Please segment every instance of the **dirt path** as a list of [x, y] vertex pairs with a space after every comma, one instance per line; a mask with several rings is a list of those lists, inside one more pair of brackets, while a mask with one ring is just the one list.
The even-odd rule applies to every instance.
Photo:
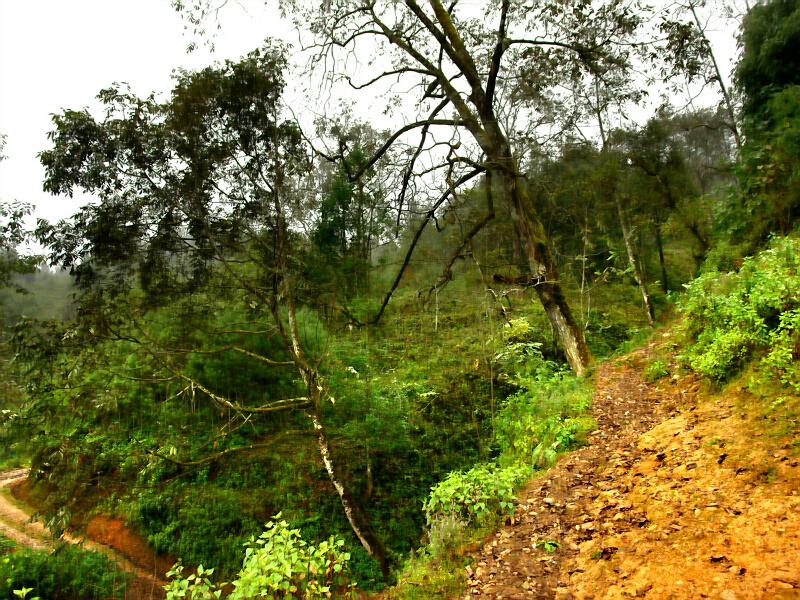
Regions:
[[[620, 361], [601, 366], [593, 406], [598, 425], [587, 446], [565, 457], [543, 477], [534, 479], [522, 493], [515, 519], [488, 539], [467, 571], [468, 589], [465, 598], [555, 598], [559, 600], [629, 598], [677, 599], [714, 598], [722, 600], [800, 598], [800, 467], [788, 448], [776, 449], [773, 440], [757, 439], [747, 416], [732, 398], [711, 397], [698, 404], [699, 382], [689, 377], [649, 385], [639, 375], [655, 342]], [[543, 542], [555, 542], [559, 546], [549, 554]]]
[[[19, 545], [41, 550], [49, 549], [51, 545], [48, 540], [48, 533], [41, 523], [35, 522], [30, 522], [29, 515], [12, 503], [5, 493], [0, 493], [0, 533]], [[25, 479], [28, 473], [28, 469], [17, 469], [12, 471], [0, 472], [0, 489], [5, 488]]]
[[[28, 469], [17, 469], [12, 471], [0, 472], [0, 533], [19, 545], [40, 550], [48, 550], [54, 547], [52, 536], [43, 524], [37, 521], [31, 521], [30, 513], [25, 511], [21, 504], [12, 500], [5, 489], [24, 480], [28, 474]], [[114, 561], [120, 568], [133, 576], [125, 595], [125, 600], [154, 600], [164, 598], [162, 587], [165, 582], [160, 576], [135, 564], [109, 547], [81, 536], [72, 535], [67, 533], [60, 538], [71, 544], [82, 544], [86, 549], [102, 553]]]

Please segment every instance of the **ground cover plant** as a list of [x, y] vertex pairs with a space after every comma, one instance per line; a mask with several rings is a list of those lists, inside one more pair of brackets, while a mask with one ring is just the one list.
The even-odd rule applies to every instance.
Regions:
[[16, 548], [0, 557], [0, 596], [7, 598], [18, 596], [14, 591], [27, 589], [30, 597], [38, 597], [42, 599], [63, 600], [122, 598], [129, 576], [102, 554], [63, 544], [51, 552]]
[[[27, 496], [54, 532], [85, 526], [97, 513], [120, 518], [156, 551], [181, 560], [171, 572], [170, 594], [217, 597], [226, 581], [243, 596], [267, 589], [275, 596], [344, 594], [400, 583], [391, 593], [421, 597], [458, 593], [462, 549], [512, 514], [518, 489], [584, 441], [591, 430], [592, 371], [600, 360], [632, 350], [677, 306], [686, 342], [679, 363], [719, 385], [748, 376], [752, 389], [779, 386], [769, 404], [778, 415], [800, 389], [799, 243], [790, 234], [797, 222], [798, 83], [793, 52], [797, 9], [781, 0], [757, 3], [744, 19], [736, 95], [729, 92], [698, 13], [704, 2], [653, 7], [637, 2], [488, 2], [480, 19], [466, 3], [351, 1], [333, 3], [287, 2], [282, 9], [316, 53], [269, 40], [242, 57], [174, 73], [171, 87], [143, 96], [118, 83], [100, 90], [95, 108], [57, 111], [42, 159], [47, 192], [94, 198], [71, 217], [24, 231], [25, 206], [0, 202], [0, 467], [31, 466]], [[49, 562], [76, 573], [96, 559], [61, 550], [48, 558], [8, 547], [3, 557], [40, 575], [38, 586], [19, 584], [41, 598]], [[677, 108], [652, 101], [663, 89], [692, 91], [704, 84], [718, 89], [719, 106]], [[309, 73], [329, 83], [320, 87], [334, 102], [311, 116], [290, 103]], [[200, 0], [172, 3], [196, 30], [225, 9]], [[665, 385], [681, 375], [669, 358], [653, 356], [643, 370], [646, 381]], [[336, 94], [342, 82], [387, 110], [353, 109]], [[367, 39], [393, 64], [385, 73], [377, 62], [352, 64]], [[558, 554], [558, 539], [532, 541], [541, 552]], [[24, 251], [39, 246], [53, 271]], [[659, 93], [635, 74], [658, 74]]]
[[796, 392], [800, 390], [800, 372], [797, 367], [800, 305], [797, 290], [800, 285], [800, 245], [795, 237], [774, 238], [765, 250], [752, 257], [745, 258], [739, 271], [725, 273], [707, 273], [690, 283], [678, 308], [684, 316], [684, 331], [689, 340], [682, 357], [684, 363], [699, 373], [717, 382], [724, 382], [739, 372], [750, 360], [755, 360], [764, 377], [777, 379]]

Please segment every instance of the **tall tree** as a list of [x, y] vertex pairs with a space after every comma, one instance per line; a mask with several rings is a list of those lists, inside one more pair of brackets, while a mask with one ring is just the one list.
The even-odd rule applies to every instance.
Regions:
[[[357, 90], [370, 89], [404, 105], [394, 87], [417, 90], [416, 114], [406, 116], [405, 124], [395, 129], [384, 146], [353, 176], [355, 180], [404, 136], [415, 139], [400, 167], [393, 205], [398, 212], [409, 207], [409, 192], [417, 175], [440, 178], [439, 196], [432, 198], [420, 227], [425, 227], [454, 191], [484, 172], [496, 193], [486, 196], [485, 215], [465, 230], [464, 245], [501, 209], [510, 214], [530, 279], [571, 367], [577, 374], [584, 374], [590, 362], [589, 351], [565, 297], [549, 241], [525, 183], [523, 162], [528, 140], [545, 134], [537, 125], [552, 130], [553, 92], [564, 77], [586, 65], [602, 74], [606, 64], [628, 60], [632, 49], [631, 38], [640, 23], [638, 2], [571, 3], [545, 2], [533, 7], [508, 0], [494, 0], [478, 12], [458, 3], [445, 6], [440, 0], [396, 2], [346, 0], [310, 6], [300, 2], [289, 3], [286, 8], [296, 17], [299, 27], [310, 28], [315, 40], [309, 45], [313, 63], [330, 82], [344, 80]], [[368, 54], [380, 58], [360, 65], [359, 72], [347, 71], [348, 58]], [[391, 295], [390, 290], [375, 320], [379, 319]], [[518, 93], [522, 82], [529, 88], [525, 95]], [[199, 13], [210, 7], [201, 2]], [[203, 17], [195, 11], [195, 23]]]
[[[319, 195], [304, 188], [311, 161], [296, 124], [282, 118], [285, 58], [281, 48], [269, 45], [242, 60], [194, 72], [178, 73], [170, 100], [160, 104], [152, 96], [142, 99], [113, 87], [98, 96], [107, 109], [104, 118], [96, 121], [88, 112], [66, 111], [54, 117], [53, 147], [40, 155], [46, 170], [46, 190], [70, 194], [76, 187], [98, 195], [100, 203], [86, 206], [71, 220], [39, 227], [40, 239], [50, 247], [52, 260], [72, 268], [85, 289], [83, 317], [94, 334], [141, 345], [158, 366], [162, 379], [181, 382], [220, 408], [241, 415], [261, 416], [292, 411], [304, 412], [316, 438], [319, 454], [354, 534], [387, 574], [386, 555], [341, 473], [325, 427], [324, 407], [332, 401], [319, 366], [323, 357], [310, 352], [298, 323], [298, 307], [303, 301], [302, 265], [297, 262], [306, 243], [301, 226], [318, 207]], [[239, 353], [255, 363], [280, 368], [293, 367], [303, 387], [298, 395], [246, 406], [185, 369], [180, 359], [188, 350], [174, 348], [136, 325], [138, 312], [177, 301], [189, 294], [195, 301], [220, 296], [237, 303], [258, 323], [253, 336], [270, 329], [283, 344], [282, 356], [270, 356], [233, 343], [209, 351]], [[238, 449], [232, 448], [209, 457], [217, 458]]]
[[756, 4], [748, 13], [744, 19], [741, 39], [742, 49], [741, 58], [736, 68], [736, 82], [744, 97], [743, 110], [745, 116], [751, 119], [770, 119], [767, 103], [770, 97], [787, 87], [800, 84], [800, 59], [796, 50], [800, 44], [800, 6], [792, 0], [771, 0], [766, 2]]
[[[27, 242], [29, 233], [25, 228], [25, 219], [30, 213], [32, 209], [31, 205], [15, 201], [4, 201], [0, 198], [0, 288], [12, 285], [14, 274], [33, 273], [39, 260], [36, 255], [20, 255], [20, 247]], [[5, 159], [4, 153], [6, 141], [6, 136], [0, 133], [0, 163]], [[18, 286], [14, 286], [17, 290], [24, 291]]]
[[742, 34], [742, 55], [736, 70], [736, 82], [743, 96], [744, 133], [746, 138], [741, 171], [743, 205], [733, 211], [735, 220], [748, 222], [746, 229], [741, 227], [737, 233], [757, 244], [762, 242], [770, 232], [778, 231], [786, 233], [793, 228], [800, 213], [800, 179], [798, 175], [798, 154], [800, 147], [800, 80], [797, 48], [800, 43], [800, 6], [795, 2], [784, 0], [774, 0], [755, 5], [744, 20]]

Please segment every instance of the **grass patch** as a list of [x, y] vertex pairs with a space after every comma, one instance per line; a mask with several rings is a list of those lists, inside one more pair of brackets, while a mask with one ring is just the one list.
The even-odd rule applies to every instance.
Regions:
[[16, 547], [13, 541], [6, 537], [0, 534], [0, 557], [11, 553]]

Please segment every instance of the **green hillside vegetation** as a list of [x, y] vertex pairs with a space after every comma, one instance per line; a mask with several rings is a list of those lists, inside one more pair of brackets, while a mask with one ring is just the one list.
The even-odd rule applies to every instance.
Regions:
[[65, 600], [122, 598], [126, 585], [127, 576], [105, 557], [96, 553], [65, 545], [51, 552], [18, 548], [8, 539], [0, 535], [0, 593], [6, 598], [46, 598], [56, 600]]
[[[393, 596], [426, 598], [460, 591], [465, 549], [513, 514], [518, 488], [585, 441], [596, 425], [591, 415], [594, 365], [643, 343], [657, 323], [672, 322], [681, 335], [680, 364], [719, 386], [737, 377], [785, 420], [796, 417], [800, 392], [800, 244], [797, 233], [800, 138], [800, 84], [795, 53], [799, 7], [777, 0], [755, 5], [744, 20], [736, 89], [741, 107], [733, 112], [729, 90], [710, 74], [713, 54], [687, 13], [662, 25], [670, 45], [635, 55], [622, 50], [648, 20], [620, 3], [588, 16], [555, 3], [542, 16], [579, 50], [569, 70], [560, 72], [551, 49], [506, 50], [490, 29], [470, 37], [468, 52], [499, 52], [508, 51], [508, 80], [527, 84], [497, 83], [497, 72], [469, 96], [436, 77], [422, 100], [445, 98], [458, 118], [435, 109], [427, 127], [458, 127], [476, 138], [473, 156], [453, 141], [442, 168], [414, 178], [425, 141], [395, 148], [392, 133], [348, 115], [331, 115], [316, 134], [338, 153], [315, 152], [300, 125], [284, 110], [284, 92], [292, 74], [286, 48], [272, 42], [238, 60], [176, 74], [170, 95], [139, 97], [119, 86], [100, 91], [101, 115], [67, 109], [54, 116], [50, 146], [41, 153], [48, 192], [88, 192], [98, 199], [71, 218], [23, 232], [24, 207], [3, 209], [0, 229], [3, 393], [0, 403], [0, 466], [31, 466], [29, 498], [54, 532], [84, 527], [97, 513], [120, 516], [156, 550], [179, 561], [168, 575], [167, 598], [255, 597], [264, 589], [275, 597], [341, 597], [391, 587]], [[0, 539], [0, 595], [29, 588], [40, 597], [111, 597], [122, 592], [120, 578], [88, 577], [104, 571], [101, 557], [65, 547], [51, 555], [15, 548]], [[643, 124], [614, 129], [608, 115], [639, 103], [647, 90], [631, 88], [630, 75], [641, 59], [675, 85], [703, 74], [725, 96], [718, 107], [689, 110], [663, 106]], [[569, 113], [557, 136], [501, 131], [493, 112], [494, 85], [505, 99], [551, 123]], [[54, 270], [33, 267], [40, 258], [18, 255], [28, 235], [39, 242]], [[341, 34], [319, 24], [333, 15], [293, 6], [320, 36]], [[643, 373], [650, 382], [671, 375], [667, 362], [655, 359]], [[600, 46], [591, 23], [603, 19], [618, 45]], [[454, 43], [450, 55], [467, 82], [474, 74]], [[424, 193], [430, 173], [445, 181], [432, 196]], [[587, 121], [600, 130], [599, 139], [586, 139], [579, 126]], [[386, 34], [413, 65], [415, 54]]]

